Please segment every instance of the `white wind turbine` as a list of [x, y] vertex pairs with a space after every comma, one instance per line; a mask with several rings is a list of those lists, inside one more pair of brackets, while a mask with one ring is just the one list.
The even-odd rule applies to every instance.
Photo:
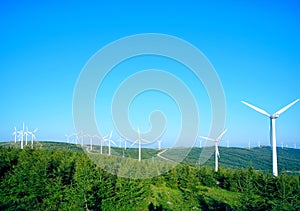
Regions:
[[88, 139], [89, 137], [90, 143], [90, 149], [92, 152], [93, 146], [93, 138], [97, 136], [94, 135], [94, 136], [87, 134]]
[[200, 136], [200, 138], [210, 141], [213, 141], [215, 146], [215, 172], [219, 171], [218, 170], [218, 157], [220, 157], [218, 146], [219, 143], [223, 136], [226, 132], [227, 130], [225, 129], [218, 137], [214, 139], [212, 138]]
[[14, 141], [16, 144], [17, 139], [16, 141], [17, 136], [17, 132], [18, 132], [16, 128], [17, 127], [14, 127], [14, 131], [12, 135], [14, 136]]
[[103, 137], [99, 137], [100, 141], [100, 154], [103, 154], [103, 145], [107, 136]]
[[112, 139], [112, 132], [111, 130], [109, 138], [107, 139], [104, 138], [104, 142], [107, 141], [108, 141], [108, 155], [111, 155], [111, 143], [112, 143], [116, 146], [117, 146], [113, 140]]
[[37, 139], [36, 138], [35, 134], [38, 130], [38, 129], [37, 127], [34, 131], [30, 132], [28, 132], [30, 136], [31, 134], [31, 148], [33, 148], [33, 141]]
[[75, 144], [77, 145], [79, 142], [79, 133], [75, 133], [74, 136], [75, 134]]
[[18, 136], [18, 137], [20, 140], [21, 144], [20, 148], [23, 149], [24, 143], [23, 145], [24, 137], [24, 121], [23, 124], [22, 130], [18, 131], [17, 130]]
[[84, 133], [82, 132], [80, 133], [81, 143], [82, 148], [84, 144]]
[[298, 99], [296, 100], [284, 107], [273, 114], [272, 115], [261, 109], [246, 102], [242, 101], [241, 102], [249, 107], [266, 116], [269, 118], [270, 118], [270, 140], [272, 148], [273, 169], [273, 174], [274, 176], [278, 176], [277, 158], [276, 145], [276, 134], [275, 121], [279, 116], [281, 114], [291, 107], [292, 106], [300, 100]]
[[24, 132], [25, 138], [25, 144], [27, 147], [28, 141], [28, 136], [29, 134], [28, 127], [26, 127], [26, 131]]
[[161, 148], [161, 140], [159, 140], [157, 141], [158, 145], [158, 150], [162, 149]]
[[141, 141], [149, 142], [150, 141], [141, 138], [140, 131], [138, 127], [138, 139], [133, 142], [131, 146], [136, 145], [134, 144], [138, 143], [138, 160], [140, 163], [141, 159]]

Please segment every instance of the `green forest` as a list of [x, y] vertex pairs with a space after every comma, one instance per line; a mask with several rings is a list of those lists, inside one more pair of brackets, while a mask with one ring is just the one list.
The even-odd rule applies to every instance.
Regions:
[[[249, 159], [248, 154], [237, 161], [220, 161], [221, 168], [215, 173], [210, 159], [206, 165], [197, 165], [197, 153], [202, 149], [193, 149], [187, 158], [181, 164], [172, 166], [171, 170], [164, 172], [162, 169], [168, 169], [172, 164], [153, 159], [141, 164], [133, 159], [136, 168], [146, 172], [148, 168], [155, 166], [157, 170], [165, 173], [158, 176], [142, 179], [126, 178], [121, 176], [122, 165], [126, 165], [126, 170], [131, 171], [130, 160], [117, 156], [97, 155], [97, 159], [109, 163], [107, 159], [119, 164], [115, 166], [100, 166], [79, 147], [74, 145], [43, 143], [43, 147], [31, 149], [28, 147], [22, 150], [15, 147], [0, 147], [0, 210], [300, 210], [300, 175], [294, 172], [299, 170], [298, 150], [290, 150], [289, 152], [279, 151], [279, 155], [286, 156], [286, 160], [280, 161], [281, 174], [277, 177], [273, 177], [271, 173], [260, 168], [265, 167], [269, 169], [268, 165], [264, 166], [266, 161], [261, 161], [262, 166], [258, 165], [254, 158]], [[144, 150], [143, 159], [155, 155], [155, 149]], [[126, 150], [126, 157], [136, 157], [136, 149]], [[226, 148], [220, 148], [220, 156], [230, 156], [230, 151], [226, 152]], [[105, 168], [113, 168], [114, 174], [108, 173]], [[235, 162], [242, 164], [233, 168]], [[292, 171], [283, 171], [289, 168], [290, 164]], [[248, 164], [243, 163], [244, 159], [248, 159]], [[240, 149], [242, 153], [246, 153], [245, 149]], [[252, 149], [253, 156], [257, 153]], [[263, 148], [259, 150], [268, 150], [268, 148]], [[118, 149], [113, 150], [117, 154]], [[293, 175], [288, 173], [294, 171]]]

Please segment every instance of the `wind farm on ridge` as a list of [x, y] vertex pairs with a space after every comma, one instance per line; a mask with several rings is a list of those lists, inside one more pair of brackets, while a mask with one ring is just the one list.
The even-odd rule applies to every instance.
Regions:
[[[158, 157], [166, 161], [176, 162], [171, 160], [173, 158], [164, 157], [164, 153], [168, 151], [168, 148], [161, 148], [162, 139], [159, 139], [154, 142], [150, 140], [143, 139], [141, 136], [140, 130], [138, 127], [137, 131], [138, 136], [136, 140], [132, 141], [124, 138], [121, 135], [119, 138], [119, 145], [112, 139], [113, 131], [112, 131], [107, 135], [102, 137], [95, 134], [93, 135], [82, 132], [74, 133], [69, 135], [67, 134], [65, 135], [67, 144], [74, 144], [82, 147], [89, 153], [98, 153], [102, 155], [112, 156], [112, 150], [122, 149], [121, 157], [125, 158], [125, 152], [128, 148], [128, 142], [129, 144], [129, 149], [136, 146], [138, 153], [136, 159], [140, 162], [142, 159], [142, 145], [153, 143], [157, 143], [156, 151], [153, 155]], [[270, 143], [272, 151], [272, 171], [274, 176], [278, 176], [278, 168], [277, 153], [276, 149], [278, 148], [276, 140], [275, 120], [283, 113], [299, 101], [299, 98], [276, 112], [272, 115], [263, 110], [244, 101], [240, 101], [247, 106], [270, 118]], [[27, 125], [26, 128], [23, 122], [21, 130], [17, 130], [15, 126], [12, 134], [14, 139], [13, 142], [16, 144], [18, 141], [20, 143], [20, 147], [22, 150], [25, 146], [29, 146], [28, 142], [30, 141], [30, 146], [32, 149], [35, 143], [33, 142], [37, 140], [35, 135], [39, 128], [34, 129], [33, 131], [29, 131]], [[219, 144], [223, 137], [227, 131], [226, 128], [219, 136], [215, 138], [200, 136], [198, 137], [200, 142], [199, 143], [200, 148], [209, 146], [203, 146], [202, 141], [203, 140], [213, 143], [214, 151], [214, 168], [217, 173], [219, 167], [218, 165], [220, 157]], [[248, 149], [251, 150], [250, 140]], [[259, 141], [258, 143], [258, 148], [261, 148]], [[227, 149], [229, 146], [228, 139], [227, 141]], [[281, 144], [281, 148], [284, 149], [283, 144]], [[29, 141], [28, 136], [32, 136]], [[115, 156], [120, 156], [120, 154], [115, 154]], [[105, 147], [105, 153], [103, 152]]]

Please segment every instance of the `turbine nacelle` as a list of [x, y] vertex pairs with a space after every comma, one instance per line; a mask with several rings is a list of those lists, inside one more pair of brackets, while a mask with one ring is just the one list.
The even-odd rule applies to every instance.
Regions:
[[277, 119], [279, 116], [279, 114], [277, 113], [274, 114], [269, 117], [272, 119]]

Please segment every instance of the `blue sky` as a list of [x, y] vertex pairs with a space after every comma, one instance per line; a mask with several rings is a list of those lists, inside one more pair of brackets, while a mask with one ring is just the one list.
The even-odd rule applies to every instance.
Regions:
[[[0, 118], [0, 141], [12, 139], [13, 126], [17, 126], [20, 130], [23, 120], [30, 129], [39, 128], [37, 135], [38, 139], [47, 139], [64, 140], [64, 134], [73, 132], [72, 105], [73, 93], [77, 79], [82, 69], [91, 56], [108, 43], [126, 36], [143, 33], [161, 33], [176, 36], [189, 42], [202, 51], [214, 66], [223, 84], [227, 106], [227, 117], [226, 126], [229, 130], [223, 140], [229, 140], [231, 146], [247, 146], [249, 141], [256, 146], [259, 139], [264, 146], [269, 144], [268, 136], [269, 123], [268, 119], [243, 105], [240, 101], [245, 100], [266, 110], [271, 113], [300, 97], [299, 79], [300, 75], [300, 6], [298, 1], [221, 1], [162, 1], [150, 1], [146, 2], [136, 1], [88, 1], [84, 4], [72, 1], [52, 1], [47, 3], [39, 1], [12, 1], [0, 3], [0, 97], [1, 101]], [[166, 131], [167, 139], [171, 139], [178, 131], [178, 110], [175, 104], [167, 97], [159, 93], [148, 92], [140, 96], [133, 102], [130, 112], [130, 117], [133, 127], [141, 127], [142, 132], [148, 129], [147, 119], [150, 111], [158, 107], [164, 110], [170, 124]], [[123, 64], [129, 68], [137, 69], [152, 66], [156, 68], [174, 68], [170, 71], [186, 82], [196, 97], [201, 116], [200, 135], [205, 135], [209, 127], [210, 105], [203, 86], [194, 82], [191, 76], [169, 61], [160, 63], [155, 57], [144, 62], [142, 58], [135, 62]], [[296, 143], [300, 146], [300, 104], [297, 104], [277, 119], [278, 146], [282, 142], [291, 146]], [[112, 125], [108, 115], [109, 101], [102, 102], [102, 94], [106, 95], [106, 99], [113, 95], [115, 88], [122, 79], [116, 69], [103, 85], [97, 96], [96, 103], [97, 122], [104, 126], [100, 130], [104, 133], [108, 133]], [[222, 141], [225, 146], [227, 141]]]

